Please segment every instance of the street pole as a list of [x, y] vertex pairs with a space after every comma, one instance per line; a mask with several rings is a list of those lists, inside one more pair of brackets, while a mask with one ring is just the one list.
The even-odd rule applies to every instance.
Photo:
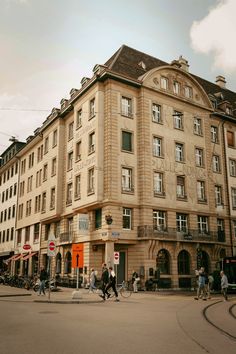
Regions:
[[49, 286], [48, 297], [48, 301], [50, 301], [50, 289], [51, 291], [50, 286], [50, 277], [51, 273], [50, 275], [51, 271], [51, 258], [52, 257], [48, 256], [49, 268]]

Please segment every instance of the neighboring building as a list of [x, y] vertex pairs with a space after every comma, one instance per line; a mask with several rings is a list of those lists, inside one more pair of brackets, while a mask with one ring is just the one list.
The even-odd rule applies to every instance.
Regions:
[[[194, 277], [194, 269], [203, 264], [209, 272], [214, 270], [215, 264], [222, 256], [235, 254], [236, 207], [236, 164], [235, 143], [236, 121], [235, 110], [236, 94], [226, 89], [224, 78], [218, 76], [216, 85], [188, 73], [188, 62], [182, 57], [169, 64], [123, 45], [104, 65], [96, 65], [93, 70], [93, 78], [82, 78], [80, 90], [72, 89], [68, 100], [62, 99], [60, 109], [54, 109], [37, 133], [18, 154], [21, 161], [20, 192], [23, 184], [31, 186], [26, 193], [19, 192], [17, 230], [17, 250], [21, 255], [21, 269], [29, 269], [22, 263], [25, 256], [21, 247], [27, 242], [31, 242], [35, 256], [39, 249], [39, 243], [34, 245], [34, 229], [36, 224], [40, 234], [40, 265], [48, 266], [47, 247], [49, 235], [55, 235], [57, 250], [52, 262], [52, 272], [68, 278], [74, 276], [72, 265], [72, 244], [83, 244], [83, 278], [87, 277], [91, 266], [100, 271], [102, 262], [113, 264], [114, 251], [120, 251], [120, 263], [118, 267], [118, 281], [129, 279], [134, 268], [140, 274], [142, 283], [150, 277], [154, 277], [156, 268], [160, 270], [160, 287], [189, 287]], [[18, 242], [23, 235], [28, 238]], [[35, 158], [40, 153], [41, 161]]]
[[2, 153], [0, 161], [0, 269], [5, 270], [10, 269], [12, 263], [8, 259], [13, 259], [14, 253], [15, 227], [16, 219], [17, 197], [18, 190], [19, 162], [16, 156], [17, 152], [26, 144], [15, 140], [6, 150]]

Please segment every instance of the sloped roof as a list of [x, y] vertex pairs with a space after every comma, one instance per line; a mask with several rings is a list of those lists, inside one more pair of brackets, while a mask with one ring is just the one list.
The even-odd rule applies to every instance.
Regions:
[[[136, 80], [142, 75], [152, 69], [162, 66], [170, 64], [163, 61], [159, 59], [129, 47], [123, 44], [119, 49], [105, 64], [111, 70], [117, 73], [128, 77]], [[206, 92], [208, 94], [214, 95], [215, 93], [222, 92], [225, 100], [229, 101], [236, 108], [236, 93], [225, 88], [221, 88], [219, 85], [210, 82], [196, 75], [189, 73], [191, 75], [196, 79]], [[144, 70], [139, 64], [141, 61], [145, 63], [146, 69]]]

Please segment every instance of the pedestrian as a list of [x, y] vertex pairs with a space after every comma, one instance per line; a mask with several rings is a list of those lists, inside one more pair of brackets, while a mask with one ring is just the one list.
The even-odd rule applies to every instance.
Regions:
[[96, 290], [96, 285], [95, 287], [96, 279], [96, 274], [94, 268], [91, 269], [90, 278], [90, 284], [89, 291], [90, 293], [94, 291], [92, 290]]
[[208, 299], [212, 298], [211, 297], [211, 293], [213, 289], [214, 278], [212, 274], [211, 273], [208, 277], [208, 284], [207, 289]]
[[228, 279], [226, 275], [225, 276], [224, 271], [222, 271], [220, 272], [221, 280], [221, 290], [224, 297], [224, 301], [227, 301], [228, 299], [227, 293], [228, 285]]
[[102, 288], [103, 295], [101, 295], [99, 296], [103, 298], [104, 301], [106, 298], [106, 294], [108, 297], [107, 289], [106, 291], [107, 287], [107, 286], [109, 282], [109, 274], [106, 263], [104, 263], [102, 269], [101, 284], [102, 282], [101, 286], [101, 290]]
[[195, 297], [195, 300], [199, 300], [199, 299], [201, 296], [204, 301], [206, 300], [206, 275], [204, 267], [201, 267], [198, 273], [199, 273], [198, 278], [198, 284], [197, 293], [197, 297]]
[[108, 298], [112, 295], [108, 293], [108, 289], [112, 288], [115, 294], [116, 300], [114, 301], [119, 301], [118, 296], [118, 294], [116, 288], [116, 275], [112, 267], [109, 267], [109, 282], [106, 288], [106, 291], [108, 294], [107, 297]]
[[132, 277], [133, 292], [136, 293], [138, 292], [138, 288], [137, 287], [138, 281], [140, 281], [140, 280], [139, 276], [137, 272], [133, 270]]
[[39, 278], [40, 282], [39, 287], [39, 291], [38, 295], [42, 295], [42, 292], [44, 296], [45, 294], [45, 282], [47, 278], [47, 274], [46, 270], [42, 267], [40, 271], [40, 275]]

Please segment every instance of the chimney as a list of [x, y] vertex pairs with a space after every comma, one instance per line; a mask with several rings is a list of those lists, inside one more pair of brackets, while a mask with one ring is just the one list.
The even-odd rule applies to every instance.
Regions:
[[183, 59], [182, 54], [179, 58], [178, 63], [179, 61], [180, 67], [181, 69], [187, 72], [189, 72], [189, 66], [188, 62], [184, 57]]
[[222, 88], [226, 88], [226, 82], [225, 77], [224, 77], [220, 75], [216, 77], [216, 81], [215, 81], [217, 85], [221, 87]]

